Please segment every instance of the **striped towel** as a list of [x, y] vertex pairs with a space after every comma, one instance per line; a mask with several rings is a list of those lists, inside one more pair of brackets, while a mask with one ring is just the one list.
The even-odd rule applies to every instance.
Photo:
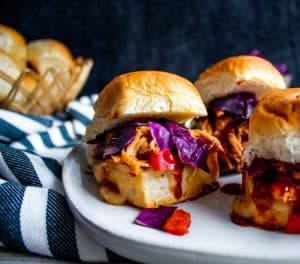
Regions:
[[82, 97], [78, 100], [70, 103], [67, 108], [66, 112], [55, 116], [42, 116], [26, 115], [0, 109], [0, 245], [19, 251], [31, 252], [56, 258], [75, 261], [120, 261], [125, 260], [113, 253], [96, 244], [81, 228], [75, 220], [68, 207], [65, 199], [61, 179], [62, 163], [65, 157], [84, 134], [86, 126], [90, 123], [93, 113], [92, 105], [96, 99], [96, 95]]

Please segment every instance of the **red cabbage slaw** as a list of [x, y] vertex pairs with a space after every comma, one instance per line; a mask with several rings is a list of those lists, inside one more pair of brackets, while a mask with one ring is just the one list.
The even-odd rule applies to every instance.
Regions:
[[249, 118], [255, 107], [257, 103], [256, 97], [253, 93], [245, 92], [241, 92], [239, 93], [235, 93], [222, 98], [217, 98], [210, 102], [208, 108], [211, 109], [215, 109], [224, 111], [224, 112], [236, 115], [246, 119]]
[[[291, 73], [287, 65], [285, 64], [273, 64], [274, 66], [283, 76], [290, 75]], [[261, 52], [259, 50], [255, 49], [256, 50], [252, 50], [249, 55], [260, 57], [265, 59], [264, 56], [262, 56]]]
[[[98, 148], [98, 155], [94, 158], [100, 159], [104, 159], [112, 155], [117, 154], [128, 145], [131, 143], [134, 138], [136, 132], [136, 128], [141, 125], [145, 125], [149, 127], [152, 138], [155, 140], [160, 151], [167, 150], [177, 154], [183, 164], [187, 164], [193, 167], [201, 168], [207, 171], [207, 158], [208, 150], [206, 145], [202, 140], [195, 138], [189, 133], [188, 129], [184, 128], [178, 124], [170, 121], [150, 121], [146, 122], [134, 122], [127, 124], [123, 129], [114, 129], [105, 133], [97, 135], [96, 138], [87, 142], [89, 144], [96, 144]], [[106, 136], [111, 132], [114, 136]]]
[[144, 208], [136, 218], [134, 222], [139, 225], [165, 231], [165, 232], [170, 233], [176, 235], [183, 235], [187, 234], [191, 223], [191, 217], [190, 213], [176, 207], [172, 206], [172, 207], [163, 206], [161, 207], [152, 209]]
[[157, 229], [162, 229], [162, 228], [166, 221], [173, 213], [173, 212], [178, 208], [174, 206], [170, 207], [165, 206], [161, 206], [161, 207], [153, 209], [149, 209], [147, 208], [142, 210], [135, 220], [135, 223], [140, 225], [149, 227]]

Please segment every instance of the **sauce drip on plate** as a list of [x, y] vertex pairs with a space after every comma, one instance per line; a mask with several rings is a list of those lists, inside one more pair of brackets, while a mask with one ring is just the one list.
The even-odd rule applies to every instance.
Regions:
[[231, 195], [238, 195], [242, 193], [242, 188], [241, 184], [237, 183], [228, 183], [221, 187], [220, 191], [223, 193]]

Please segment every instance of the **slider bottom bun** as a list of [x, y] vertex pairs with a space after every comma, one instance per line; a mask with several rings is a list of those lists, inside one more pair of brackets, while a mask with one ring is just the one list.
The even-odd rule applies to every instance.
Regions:
[[[246, 172], [243, 173], [243, 181], [244, 193], [236, 197], [233, 204], [233, 209], [232, 218], [234, 219], [245, 220], [247, 224], [258, 226], [270, 230], [280, 230], [285, 228], [293, 211], [295, 203], [294, 193], [288, 185], [281, 185], [283, 182], [279, 181], [274, 181], [272, 180], [266, 184], [262, 179], [258, 184], [255, 177], [251, 176]], [[286, 180], [284, 180], [285, 184], [286, 184]]]
[[105, 161], [96, 162], [91, 166], [96, 179], [100, 187], [100, 197], [106, 202], [117, 205], [130, 204], [137, 207], [148, 208], [155, 208], [161, 206], [165, 206], [195, 198], [205, 194], [213, 190], [217, 179], [213, 177], [202, 169], [189, 166], [184, 166], [181, 178], [168, 171], [159, 172], [149, 168], [142, 169], [140, 175], [132, 175], [129, 165], [120, 163], [118, 165], [109, 159]]

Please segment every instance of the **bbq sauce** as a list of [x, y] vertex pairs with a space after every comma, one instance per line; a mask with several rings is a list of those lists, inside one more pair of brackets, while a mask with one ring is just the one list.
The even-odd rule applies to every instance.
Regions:
[[[293, 204], [293, 213], [297, 213], [299, 209], [299, 204], [298, 200], [299, 196], [299, 190], [293, 181], [292, 174], [295, 170], [295, 165], [283, 164], [283, 162], [277, 163], [269, 161], [269, 166], [264, 166], [267, 168], [263, 173], [258, 176], [252, 176], [254, 186], [253, 191], [251, 197], [257, 209], [260, 214], [264, 215], [266, 211], [271, 210], [272, 206], [276, 199], [290, 199]], [[268, 220], [262, 224], [258, 224], [253, 222], [249, 219], [245, 219], [241, 217], [234, 213], [231, 213], [231, 221], [235, 224], [242, 226], [251, 226], [259, 228], [266, 230], [279, 231], [284, 231], [282, 227], [275, 221]], [[287, 198], [286, 195], [290, 195]]]
[[176, 182], [176, 183], [172, 190], [176, 199], [180, 199], [182, 195], [182, 186], [181, 188], [182, 180], [182, 174], [180, 173], [181, 174], [176, 174], [175, 173], [174, 178]]
[[238, 195], [242, 194], [242, 185], [238, 183], [228, 183], [230, 184], [225, 184], [225, 185], [221, 187], [220, 191], [225, 194], [232, 195]]
[[201, 195], [202, 196], [204, 196], [219, 189], [220, 188], [220, 184], [217, 182], [213, 182], [213, 183], [205, 185], [203, 189], [203, 191]]
[[193, 201], [197, 199], [205, 196], [209, 194], [218, 190], [220, 186], [221, 185], [217, 182], [213, 182], [213, 183], [205, 185], [204, 184], [203, 190], [200, 194], [196, 196], [189, 199], [187, 200], [189, 201]]

